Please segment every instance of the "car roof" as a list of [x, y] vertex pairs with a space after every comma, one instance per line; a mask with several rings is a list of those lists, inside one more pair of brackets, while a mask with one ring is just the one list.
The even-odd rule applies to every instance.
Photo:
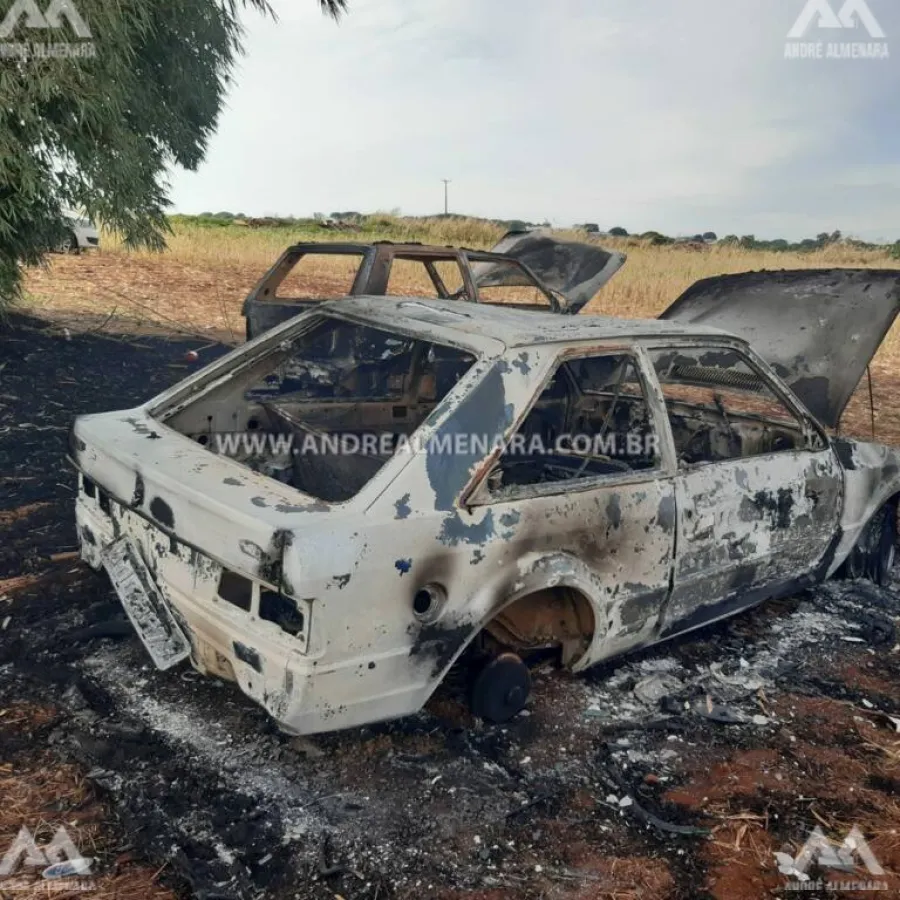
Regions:
[[629, 319], [588, 314], [569, 315], [520, 309], [509, 306], [409, 297], [387, 297], [359, 296], [323, 303], [323, 308], [356, 318], [360, 317], [388, 327], [402, 321], [408, 330], [427, 332], [432, 339], [473, 338], [496, 341], [508, 347], [528, 346], [576, 341], [705, 336], [743, 341], [719, 330], [703, 326], [683, 325], [669, 321], [653, 319]]
[[366, 251], [378, 250], [389, 251], [392, 255], [455, 256], [460, 252], [486, 260], [507, 261], [519, 264], [515, 258], [504, 254], [452, 245], [431, 245], [418, 242], [407, 242], [397, 243], [390, 241], [376, 241], [374, 242], [306, 242], [294, 244], [286, 248], [285, 254], [300, 252], [306, 253], [357, 254]]

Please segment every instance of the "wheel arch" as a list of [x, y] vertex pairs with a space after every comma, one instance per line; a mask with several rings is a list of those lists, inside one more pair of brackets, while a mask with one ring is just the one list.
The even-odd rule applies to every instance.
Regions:
[[577, 586], [562, 583], [522, 592], [511, 598], [488, 619], [483, 622], [481, 631], [487, 631], [496, 641], [520, 653], [532, 650], [559, 647], [561, 664], [574, 672], [583, 667], [597, 632], [597, 614], [587, 594]]
[[535, 599], [542, 596], [561, 604], [567, 601], [571, 610], [566, 620], [569, 626], [584, 622], [585, 637], [582, 648], [570, 645], [567, 666], [573, 673], [587, 668], [594, 655], [592, 650], [605, 633], [601, 623], [605, 620], [598, 604], [606, 592], [596, 575], [580, 560], [570, 554], [555, 553], [551, 554], [531, 554], [518, 562], [518, 578], [498, 576], [497, 580], [485, 584], [467, 606], [472, 616], [469, 627], [457, 630], [451, 625], [446, 626], [447, 635], [463, 635], [456, 638], [456, 647], [444, 656], [429, 685], [428, 694], [432, 694], [454, 665], [482, 632], [505, 614], [507, 622], [513, 609], [513, 624]]
[[[853, 578], [866, 577], [882, 585], [885, 573], [891, 570], [894, 549], [888, 550], [891, 546], [896, 547], [898, 532], [898, 509], [900, 509], [900, 491], [895, 490], [869, 506], [866, 511], [866, 517], [858, 528], [854, 529], [852, 543], [846, 540], [842, 545], [840, 554], [835, 555], [839, 561], [829, 574], [842, 578]], [[879, 528], [879, 540], [883, 542], [890, 534], [893, 539], [886, 544], [875, 545], [875, 534], [871, 529], [876, 525], [883, 511], [892, 521], [892, 532], [884, 532], [884, 523]], [[882, 562], [876, 561], [880, 555]]]
[[834, 447], [843, 472], [844, 492], [840, 524], [840, 539], [827, 572], [829, 578], [841, 567], [872, 520], [886, 504], [892, 504], [896, 511], [900, 506], [900, 452], [882, 445], [844, 439], [834, 441]]

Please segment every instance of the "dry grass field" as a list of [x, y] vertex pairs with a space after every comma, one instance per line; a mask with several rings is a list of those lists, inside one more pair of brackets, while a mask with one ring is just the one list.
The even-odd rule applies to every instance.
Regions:
[[[65, 315], [87, 313], [93, 316], [130, 319], [139, 324], [156, 323], [202, 336], [213, 335], [239, 342], [244, 331], [240, 310], [243, 297], [289, 243], [312, 240], [405, 240], [488, 249], [502, 236], [502, 229], [480, 220], [406, 220], [384, 215], [369, 218], [363, 232], [293, 230], [289, 228], [252, 228], [235, 225], [213, 227], [184, 222], [176, 224], [165, 254], [129, 251], [110, 236], [105, 237], [101, 251], [80, 256], [53, 256], [46, 267], [29, 271], [26, 281], [26, 303], [30, 308]], [[900, 260], [891, 259], [886, 250], [859, 250], [841, 243], [811, 253], [759, 252], [721, 244], [701, 248], [690, 245], [651, 246], [637, 238], [603, 239], [604, 246], [628, 253], [628, 263], [588, 306], [587, 313], [632, 317], [654, 317], [695, 280], [714, 275], [764, 269], [843, 267], [900, 268]], [[900, 323], [890, 332], [872, 367], [875, 390], [877, 437], [900, 445], [900, 407], [897, 372], [900, 361]], [[864, 382], [845, 418], [845, 430], [864, 437], [871, 434], [867, 387]], [[311, 274], [313, 282], [332, 286], [342, 273], [325, 265]]]

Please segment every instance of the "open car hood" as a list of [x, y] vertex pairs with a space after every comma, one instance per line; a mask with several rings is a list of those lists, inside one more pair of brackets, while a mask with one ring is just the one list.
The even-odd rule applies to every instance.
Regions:
[[[563, 241], [541, 232], [508, 232], [491, 251], [512, 257], [525, 265], [549, 288], [561, 294], [567, 301], [566, 312], [577, 313], [595, 296], [597, 292], [626, 262], [626, 254], [605, 250], [597, 245], [571, 241]], [[478, 263], [472, 267], [476, 285], [489, 285], [493, 267], [488, 263]]]
[[900, 310], [900, 270], [834, 269], [826, 270], [765, 271], [723, 276], [697, 281], [658, 318], [717, 328], [746, 339], [786, 382], [807, 408], [825, 425], [836, 429], [847, 403]]

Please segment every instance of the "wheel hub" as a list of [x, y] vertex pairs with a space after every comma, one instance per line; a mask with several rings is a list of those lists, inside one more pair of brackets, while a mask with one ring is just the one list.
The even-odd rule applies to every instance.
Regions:
[[525, 705], [531, 686], [530, 672], [522, 660], [515, 653], [503, 653], [486, 664], [476, 677], [472, 687], [471, 706], [474, 714], [489, 721], [496, 722], [505, 722], [517, 714]]

